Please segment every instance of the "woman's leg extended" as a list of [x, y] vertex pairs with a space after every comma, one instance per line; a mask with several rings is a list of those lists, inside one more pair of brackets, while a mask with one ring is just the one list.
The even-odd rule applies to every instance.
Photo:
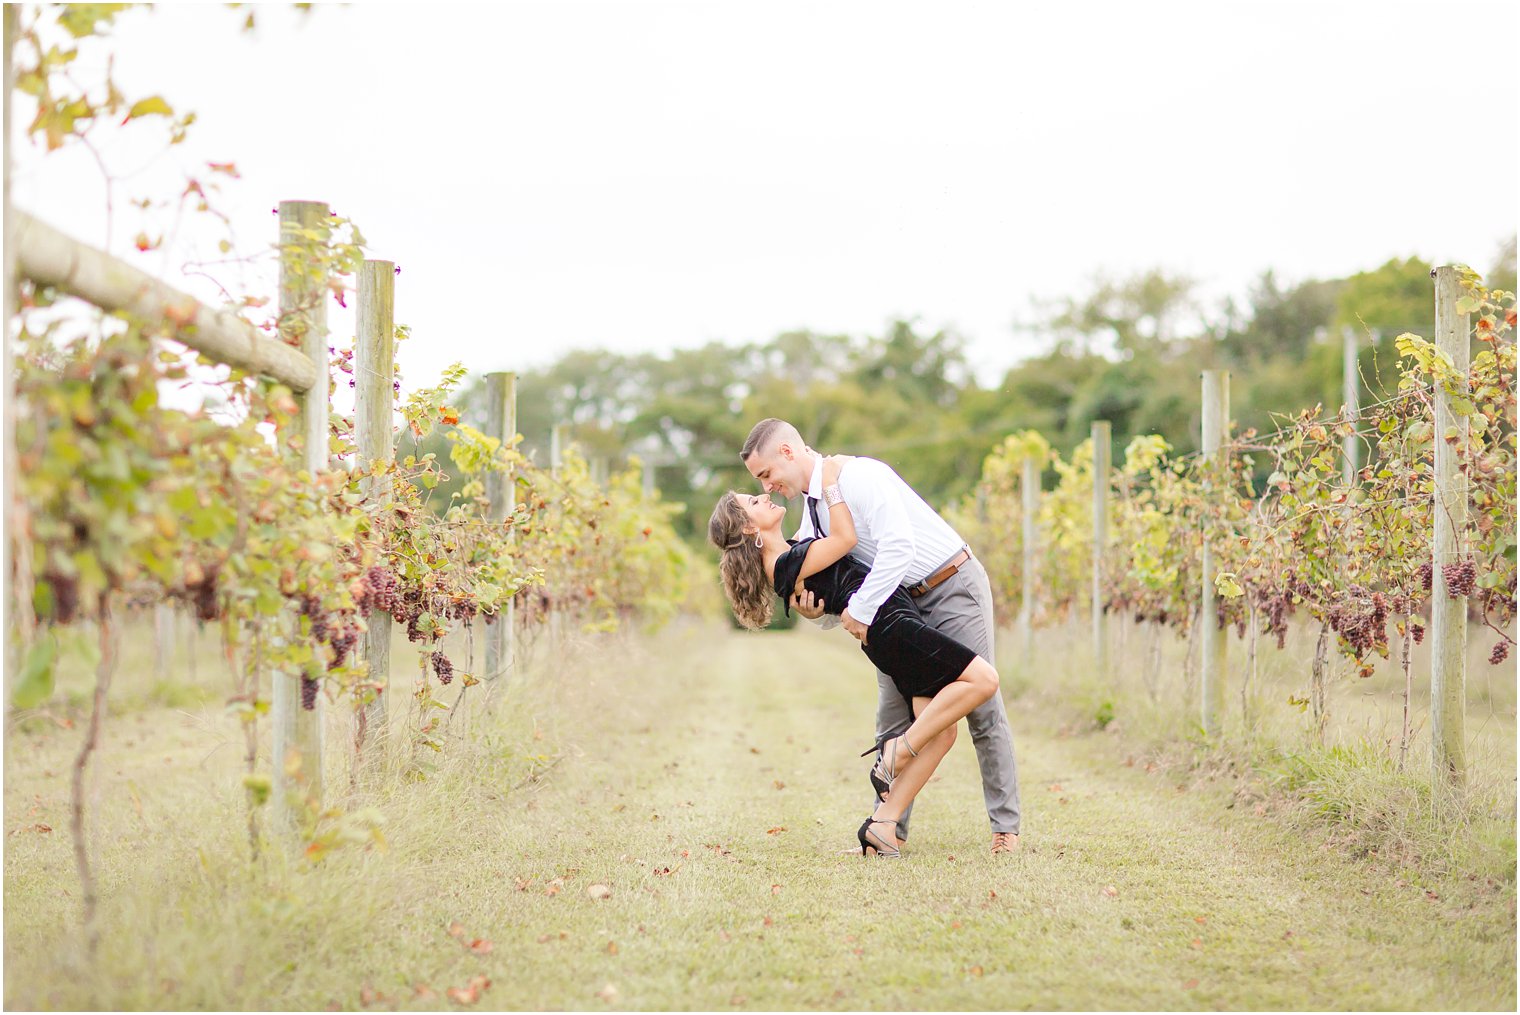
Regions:
[[[955, 681], [943, 688], [931, 699], [915, 698], [916, 719], [905, 733], [906, 743], [897, 743], [898, 767], [902, 768], [902, 756], [908, 753], [908, 748], [921, 753], [920, 744], [927, 742], [946, 729], [951, 727], [998, 692], [999, 679], [996, 669], [981, 656], [976, 656]], [[920, 709], [916, 704], [925, 699], [928, 703]], [[893, 745], [889, 742], [886, 746], [889, 753]]]
[[[912, 803], [917, 794], [928, 781], [955, 741], [957, 728], [952, 723], [926, 742], [923, 747], [917, 747], [917, 757], [907, 755], [905, 750], [901, 751], [898, 762], [899, 772], [894, 781], [886, 800], [878, 805], [873, 816], [874, 821], [895, 822]], [[890, 844], [893, 825], [874, 825], [874, 833]], [[931, 699], [919, 697], [913, 700], [914, 712], [919, 714], [931, 704]]]

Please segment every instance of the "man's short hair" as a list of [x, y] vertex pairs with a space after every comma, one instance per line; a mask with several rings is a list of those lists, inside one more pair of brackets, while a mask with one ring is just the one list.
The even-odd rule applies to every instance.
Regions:
[[778, 418], [766, 418], [757, 423], [750, 432], [741, 450], [741, 459], [745, 461], [763, 448], [768, 447], [776, 437], [796, 434], [800, 443], [800, 435], [792, 425]]

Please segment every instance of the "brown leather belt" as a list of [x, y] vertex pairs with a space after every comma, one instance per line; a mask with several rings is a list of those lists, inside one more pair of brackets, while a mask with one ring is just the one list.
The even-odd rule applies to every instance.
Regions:
[[907, 591], [911, 597], [916, 598], [923, 596], [956, 574], [961, 566], [972, 558], [968, 548], [963, 547], [940, 569], [918, 584], [908, 587]]

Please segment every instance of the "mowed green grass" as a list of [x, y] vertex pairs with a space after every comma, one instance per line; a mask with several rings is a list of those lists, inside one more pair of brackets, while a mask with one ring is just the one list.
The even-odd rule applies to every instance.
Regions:
[[970, 739], [964, 734], [915, 811], [912, 839], [901, 862], [842, 856], [869, 803], [862, 749], [870, 742], [875, 680], [853, 643], [838, 631], [751, 635], [714, 628], [682, 628], [652, 639], [602, 642], [552, 658], [482, 711], [478, 698], [436, 770], [413, 782], [399, 764], [378, 789], [342, 801], [385, 811], [387, 850], [346, 849], [313, 866], [297, 856], [248, 861], [236, 731], [213, 705], [186, 712], [160, 708], [112, 718], [94, 781], [103, 946], [93, 964], [79, 953], [77, 889], [67, 828], [67, 769], [78, 731], [12, 732], [6, 774], [5, 1000], [9, 1008], [449, 1008], [448, 989], [488, 977], [478, 1007], [520, 1009], [1515, 1008], [1515, 886], [1455, 878], [1418, 884], [1338, 848], [1330, 837], [1232, 803], [1231, 786], [1132, 764], [1122, 734], [1068, 733], [1068, 718], [1032, 693], [1009, 700], [1025, 800], [1024, 850], [993, 858]]

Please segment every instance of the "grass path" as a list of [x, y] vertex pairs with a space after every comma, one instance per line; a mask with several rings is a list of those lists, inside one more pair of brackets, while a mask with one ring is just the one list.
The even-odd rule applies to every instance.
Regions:
[[[67, 836], [6, 854], [6, 993], [8, 1006], [326, 1007], [444, 1007], [444, 988], [482, 974], [494, 981], [479, 1004], [494, 1008], [884, 1009], [1157, 1008], [1514, 1008], [1516, 996], [1513, 895], [1473, 888], [1439, 898], [1239, 807], [1219, 785], [1184, 786], [1128, 764], [1114, 736], [1063, 736], [1055, 723], [1010, 702], [1024, 797], [1024, 851], [993, 858], [969, 738], [964, 735], [922, 797], [903, 862], [836, 855], [864, 816], [873, 681], [853, 644], [835, 631], [760, 636], [689, 630], [607, 657], [597, 670], [553, 681], [554, 693], [504, 710], [538, 722], [542, 743], [520, 721], [493, 748], [516, 758], [555, 744], [563, 757], [545, 776], [511, 792], [437, 793], [437, 813], [398, 797], [387, 853], [334, 857], [316, 871], [288, 871], [283, 894], [230, 883], [200, 847], [201, 872], [183, 870], [187, 845], [103, 857], [108, 892], [145, 879], [179, 916], [108, 949], [106, 974], [65, 976], [54, 961], [64, 931], [38, 924], [72, 915], [57, 893], [68, 877], [30, 869], [66, 858]], [[18, 825], [47, 755], [39, 750], [7, 773], [7, 830]], [[466, 940], [490, 940], [489, 954], [473, 954], [448, 936], [454, 922]], [[126, 921], [135, 910], [106, 898], [105, 918]]]

